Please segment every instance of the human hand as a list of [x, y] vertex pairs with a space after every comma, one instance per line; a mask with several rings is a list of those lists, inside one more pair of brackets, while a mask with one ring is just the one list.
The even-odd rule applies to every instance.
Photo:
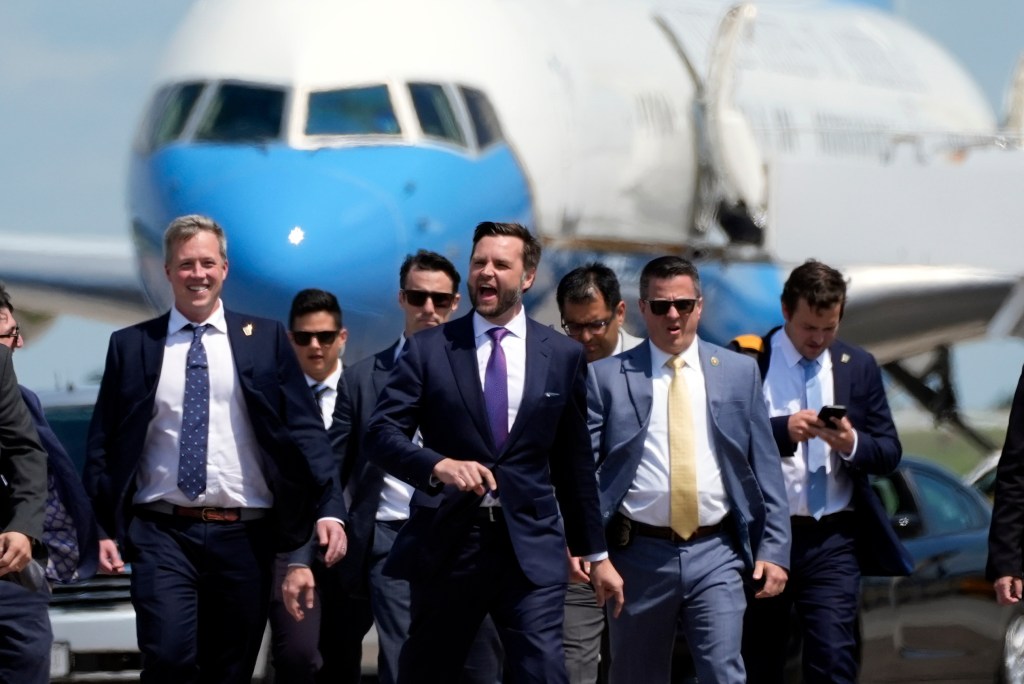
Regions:
[[598, 606], [602, 607], [611, 600], [613, 607], [612, 616], [616, 618], [621, 614], [624, 603], [623, 581], [608, 559], [592, 562], [590, 571], [591, 583], [595, 590]]
[[304, 620], [305, 611], [313, 608], [315, 604], [315, 582], [313, 574], [310, 568], [305, 566], [290, 566], [282, 583], [282, 600], [288, 613], [297, 621]]
[[31, 560], [31, 540], [27, 535], [16, 531], [0, 533], [0, 576], [14, 572], [18, 572], [25, 568]]
[[330, 567], [342, 559], [347, 552], [347, 538], [343, 526], [336, 520], [326, 518], [316, 521], [316, 531], [319, 545], [322, 551], [325, 566]]
[[993, 584], [997, 600], [1000, 605], [1011, 605], [1020, 602], [1024, 588], [1024, 584], [1021, 577], [1004, 576], [997, 579]]
[[497, 490], [497, 484], [493, 474], [488, 468], [475, 461], [466, 461], [449, 458], [444, 458], [436, 464], [433, 470], [433, 476], [442, 483], [456, 486], [461, 491], [472, 491], [482, 496], [490, 491], [493, 495]]
[[567, 548], [568, 564], [569, 569], [568, 576], [569, 583], [590, 583], [590, 572], [591, 564], [580, 557], [572, 556], [570, 551]]
[[788, 574], [786, 570], [777, 564], [766, 561], [756, 561], [753, 576], [754, 582], [760, 582], [763, 577], [764, 582], [763, 587], [754, 595], [757, 599], [774, 597], [781, 593], [784, 589], [788, 578]]
[[114, 575], [123, 573], [125, 565], [121, 557], [116, 544], [112, 539], [107, 538], [99, 540], [99, 558], [98, 569], [101, 574], [105, 574]]

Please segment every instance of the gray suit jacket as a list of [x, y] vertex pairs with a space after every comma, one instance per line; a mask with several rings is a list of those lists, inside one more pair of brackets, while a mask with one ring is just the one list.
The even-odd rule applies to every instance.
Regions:
[[[730, 502], [735, 529], [746, 562], [751, 568], [755, 560], [767, 561], [788, 568], [790, 557], [790, 521], [784, 483], [756, 364], [752, 359], [698, 339], [701, 365], [705, 380], [710, 432], [721, 470], [725, 490]], [[634, 478], [641, 459], [652, 409], [652, 376], [650, 346], [646, 341], [635, 348], [591, 365], [588, 380], [588, 419], [598, 471], [602, 518], [606, 524], [619, 507]]]

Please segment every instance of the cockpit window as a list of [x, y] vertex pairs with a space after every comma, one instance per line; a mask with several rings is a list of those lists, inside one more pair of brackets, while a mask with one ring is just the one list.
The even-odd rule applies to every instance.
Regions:
[[202, 91], [203, 83], [184, 83], [165, 87], [159, 90], [155, 95], [144, 123], [140, 139], [145, 150], [151, 151], [179, 137]]
[[464, 146], [466, 142], [464, 133], [459, 126], [451, 103], [442, 86], [436, 84], [416, 83], [409, 83], [409, 89], [418, 118], [424, 135], [449, 141]]
[[284, 90], [235, 84], [222, 84], [212, 99], [196, 132], [196, 140], [223, 142], [257, 142], [276, 139], [280, 136], [285, 95]]
[[467, 87], [459, 87], [466, 104], [476, 134], [478, 146], [482, 149], [496, 142], [503, 140], [503, 134], [495, 110], [486, 95], [478, 89]]
[[307, 135], [400, 135], [401, 130], [385, 85], [372, 86], [315, 92], [310, 94], [308, 105], [308, 117], [305, 130]]

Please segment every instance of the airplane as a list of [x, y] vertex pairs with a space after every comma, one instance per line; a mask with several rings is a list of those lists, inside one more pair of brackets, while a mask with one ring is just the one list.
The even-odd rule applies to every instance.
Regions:
[[[353, 361], [389, 344], [401, 329], [395, 306], [399, 263], [418, 247], [442, 252], [464, 269], [474, 225], [481, 220], [519, 221], [533, 228], [546, 244], [541, 270], [526, 305], [542, 321], [558, 324], [553, 292], [561, 274], [585, 261], [602, 260], [619, 272], [626, 293], [635, 299], [640, 268], [653, 255], [678, 252], [699, 262], [706, 302], [700, 334], [716, 343], [781, 323], [777, 294], [793, 263], [815, 255], [844, 268], [852, 282], [843, 335], [866, 346], [932, 405], [931, 375], [952, 387], [940, 364], [912, 373], [900, 360], [990, 332], [1022, 334], [1022, 287], [1016, 270], [966, 246], [1012, 235], [1004, 217], [1020, 216], [1013, 193], [991, 195], [1024, 167], [1018, 139], [1002, 129], [971, 78], [940, 46], [889, 14], [862, 6], [829, 2], [734, 3], [718, 0], [434, 0], [428, 4], [411, 0], [198, 0], [172, 39], [133, 145], [128, 188], [131, 241], [89, 242], [94, 258], [84, 258], [75, 245], [6, 238], [0, 269], [26, 309], [63, 312], [78, 306], [120, 322], [134, 322], [171, 304], [162, 261], [161, 234], [172, 218], [189, 212], [211, 215], [227, 229], [231, 270], [223, 295], [233, 308], [282, 319], [296, 290], [319, 286], [340, 296], [350, 334], [345, 357]], [[923, 200], [920, 193], [948, 185], [960, 190]], [[981, 236], [973, 221], [981, 215], [994, 235]]]

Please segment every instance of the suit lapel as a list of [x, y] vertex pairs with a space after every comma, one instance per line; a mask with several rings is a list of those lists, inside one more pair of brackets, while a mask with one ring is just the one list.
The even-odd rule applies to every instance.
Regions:
[[833, 403], [849, 407], [850, 391], [850, 356], [840, 344], [833, 344], [830, 351], [833, 379]]
[[159, 380], [167, 338], [170, 313], [164, 315], [152, 320], [144, 330], [143, 336], [142, 353], [143, 357], [142, 362], [146, 392], [147, 396], [154, 394]]
[[253, 358], [251, 354], [250, 345], [246, 343], [249, 338], [258, 334], [264, 334], [268, 331], [258, 330], [253, 321], [244, 321], [241, 316], [225, 309], [225, 323], [227, 327], [227, 333], [236, 370], [244, 386], [248, 387], [253, 375]]
[[389, 375], [395, 364], [395, 351], [399, 342], [396, 343], [376, 355], [373, 369], [371, 373], [371, 382], [375, 397], [379, 397], [383, 389]]
[[726, 385], [718, 376], [722, 368], [720, 360], [711, 347], [702, 340], [697, 338], [698, 349], [702, 373], [704, 377], [704, 384], [706, 397], [707, 413], [710, 419], [710, 423], [716, 433], [721, 433], [717, 421], [717, 411], [711, 409], [720, 404], [723, 398], [723, 390]]
[[530, 415], [543, 395], [546, 385], [551, 352], [547, 339], [551, 330], [527, 318], [525, 374], [523, 392], [515, 422], [510, 428], [506, 446], [518, 438], [530, 421]]
[[622, 358], [622, 372], [625, 378], [630, 398], [636, 412], [638, 424], [643, 427], [648, 423], [652, 408], [653, 387], [652, 382], [652, 364], [649, 341], [645, 340], [635, 348], [626, 352]]
[[471, 311], [465, 316], [445, 325], [445, 336], [447, 340], [446, 352], [452, 369], [456, 387], [476, 428], [493, 452], [494, 446], [483, 398], [483, 391], [479, 375]]

